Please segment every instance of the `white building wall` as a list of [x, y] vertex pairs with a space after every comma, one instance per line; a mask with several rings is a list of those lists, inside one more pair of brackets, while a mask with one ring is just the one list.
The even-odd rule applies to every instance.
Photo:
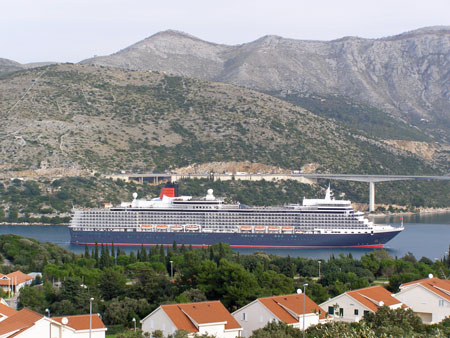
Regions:
[[232, 315], [241, 326], [243, 328], [242, 335], [244, 337], [249, 337], [255, 329], [263, 328], [268, 322], [273, 321], [278, 321], [272, 313], [264, 306], [258, 301], [254, 301], [254, 302], [232, 313]]
[[[319, 314], [309, 313], [305, 315], [305, 329], [313, 325], [317, 325], [319, 322]], [[299, 321], [299, 322], [292, 325], [295, 328], [299, 328], [297, 329], [303, 330], [303, 316], [300, 316]]]
[[[20, 338], [44, 338], [48, 337], [53, 338], [89, 338], [89, 330], [77, 331], [65, 326], [60, 325], [59, 323], [51, 322], [45, 317], [44, 317], [28, 329], [15, 337]], [[92, 330], [91, 338], [105, 338], [105, 329], [101, 330]]]
[[[335, 311], [334, 316], [329, 316], [335, 320], [340, 320], [344, 321], [357, 322], [362, 319], [364, 315], [364, 311], [368, 311], [373, 312], [373, 311], [358, 302], [347, 294], [342, 294], [319, 305], [328, 313], [330, 305], [332, 307], [336, 304], [338, 304], [340, 309], [343, 309], [343, 316], [339, 316], [339, 309]], [[357, 310], [358, 314], [355, 314], [355, 310]]]
[[437, 295], [424, 287], [419, 285], [407, 288], [394, 295], [398, 300], [409, 307], [422, 318], [423, 322], [429, 324], [438, 323], [450, 315], [450, 302]]
[[[278, 318], [271, 312], [261, 303], [258, 300], [236, 311], [232, 314], [233, 316], [243, 328], [242, 335], [244, 337], [249, 337], [255, 329], [256, 330], [265, 327], [269, 322], [274, 321], [279, 322]], [[319, 323], [319, 314], [306, 314], [305, 319], [305, 327], [307, 328], [312, 325], [315, 325]], [[292, 326], [303, 330], [303, 318], [301, 315], [299, 323], [294, 323]]]
[[207, 333], [206, 334], [214, 336], [218, 338], [234, 338], [239, 336], [239, 330], [235, 330], [225, 331], [225, 324], [217, 324], [209, 325], [201, 324], [203, 325], [199, 325], [199, 335]]
[[141, 321], [142, 325], [142, 331], [150, 333], [156, 330], [161, 330], [165, 336], [169, 335], [174, 333], [177, 329], [170, 319], [167, 315], [162, 308], [159, 308], [150, 315], [145, 318]]

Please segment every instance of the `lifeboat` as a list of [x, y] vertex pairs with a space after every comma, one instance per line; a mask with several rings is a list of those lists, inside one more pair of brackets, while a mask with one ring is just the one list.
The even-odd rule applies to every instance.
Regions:
[[150, 229], [148, 228], [153, 228], [153, 225], [143, 224], [142, 223], [141, 228]]
[[252, 227], [250, 226], [242, 226], [240, 227], [241, 231], [251, 231], [252, 229]]
[[283, 232], [291, 232], [293, 231], [293, 227], [289, 226], [283, 226], [282, 229]]
[[273, 226], [269, 226], [268, 229], [270, 232], [277, 232], [281, 229], [279, 227]]
[[167, 230], [168, 226], [166, 225], [156, 225], [156, 230], [163, 231]]
[[264, 226], [256, 226], [255, 225], [254, 230], [260, 232], [265, 232], [266, 227]]
[[184, 228], [180, 225], [173, 225], [170, 227], [172, 231], [182, 231], [183, 229]]
[[186, 225], [185, 228], [187, 231], [197, 231], [201, 228], [197, 225], [193, 224], [189, 225]]

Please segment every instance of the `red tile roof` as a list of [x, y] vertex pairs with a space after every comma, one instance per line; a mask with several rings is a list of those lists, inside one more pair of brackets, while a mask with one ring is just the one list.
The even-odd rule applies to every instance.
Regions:
[[450, 280], [442, 280], [438, 278], [433, 277], [406, 283], [400, 285], [400, 289], [402, 290], [406, 287], [414, 286], [419, 284], [443, 298], [450, 301]]
[[[0, 278], [0, 286], [7, 286], [12, 284], [13, 285], [17, 285], [33, 279], [34, 278], [18, 270], [7, 275], [1, 275]], [[3, 277], [8, 277], [6, 278]]]
[[0, 314], [4, 316], [9, 317], [17, 313], [17, 311], [13, 309], [8, 306], [1, 303], [0, 304]]
[[207, 302], [189, 303], [179, 304], [161, 305], [161, 307], [180, 331], [182, 329], [191, 332], [198, 332], [198, 329], [195, 324], [196, 323], [200, 325], [202, 324], [226, 322], [225, 327], [226, 330], [233, 329], [240, 329], [241, 327], [220, 301], [209, 301]]
[[[66, 326], [73, 328], [75, 330], [89, 330], [89, 319], [90, 315], [88, 314], [86, 315], [80, 315], [66, 316], [54, 317], [50, 318], [60, 323], [62, 323], [62, 318], [66, 317], [68, 320], [68, 322]], [[106, 328], [104, 324], [98, 314], [92, 314], [92, 329], [104, 329]]]
[[401, 302], [392, 296], [390, 292], [384, 288], [380, 286], [373, 286], [367, 288], [359, 289], [351, 291], [347, 291], [346, 294], [350, 296], [373, 311], [376, 312], [379, 306], [381, 306], [380, 302], [383, 302], [385, 306], [390, 306], [398, 304], [401, 304]]
[[[304, 313], [320, 313], [319, 318], [325, 318], [325, 311], [322, 309], [313, 301], [307, 296], [303, 294], [293, 294], [291, 295], [277, 296], [261, 298], [257, 300], [263, 304], [263, 305], [279, 319], [284, 322], [290, 324], [297, 323], [299, 319], [298, 316]], [[306, 311], [304, 311], [303, 306], [303, 302], [305, 302]]]
[[0, 335], [4, 335], [10, 333], [12, 334], [7, 337], [12, 337], [16, 334], [13, 333], [21, 332], [27, 329], [35, 324], [39, 320], [43, 318], [43, 315], [37, 313], [31, 310], [25, 308], [17, 312], [11, 316], [0, 322]]

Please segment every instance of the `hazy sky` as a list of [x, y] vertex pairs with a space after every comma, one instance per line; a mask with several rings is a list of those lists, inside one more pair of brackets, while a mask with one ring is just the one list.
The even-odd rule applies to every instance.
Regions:
[[427, 26], [450, 25], [450, 0], [277, 0], [273, 1], [261, 0], [226, 0], [220, 1], [206, 0], [6, 0], [0, 0], [0, 58], [6, 58], [23, 63], [43, 61], [76, 62], [95, 55], [105, 55], [113, 53], [160, 31], [170, 29], [180, 30], [208, 41], [227, 44], [238, 44], [248, 42], [268, 34], [297, 39], [333, 40], [345, 36], [357, 36], [367, 38], [377, 38], [392, 35]]

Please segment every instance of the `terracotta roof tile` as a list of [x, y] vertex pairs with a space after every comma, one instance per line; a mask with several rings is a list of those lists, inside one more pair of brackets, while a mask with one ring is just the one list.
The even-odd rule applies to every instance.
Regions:
[[447, 300], [450, 301], [450, 280], [444, 280], [434, 277], [406, 283], [400, 285], [400, 289], [402, 290], [406, 287], [414, 286], [419, 284], [438, 295]]
[[9, 317], [17, 313], [17, 311], [13, 309], [8, 306], [1, 303], [0, 304], [0, 314], [5, 315], [3, 316]]
[[[66, 316], [54, 317], [50, 318], [60, 323], [62, 323], [62, 318], [66, 317], [68, 319], [68, 323], [67, 326], [72, 328], [75, 330], [89, 330], [89, 319], [90, 315], [88, 314], [86, 315], [80, 315]], [[92, 314], [92, 329], [104, 329], [106, 328], [104, 324], [98, 314]]]
[[373, 286], [367, 288], [359, 289], [351, 291], [347, 291], [346, 294], [350, 296], [373, 311], [375, 312], [377, 311], [381, 301], [387, 306], [391, 306], [396, 304], [400, 304], [401, 302], [392, 296], [390, 292], [384, 288], [380, 286]]
[[0, 322], [0, 336], [9, 333], [13, 333], [17, 331], [26, 329], [32, 326], [39, 320], [43, 318], [43, 315], [37, 313], [31, 310], [25, 308], [17, 312], [11, 316]]
[[240, 329], [241, 327], [220, 301], [210, 301], [206, 302], [190, 303], [179, 304], [161, 305], [161, 307], [169, 317], [177, 328], [186, 330], [190, 332], [198, 332], [198, 329], [192, 321], [198, 324], [216, 323], [221, 322], [226, 322], [225, 327], [226, 330], [233, 329]]
[[[18, 270], [7, 275], [0, 276], [0, 286], [8, 286], [12, 282], [13, 285], [17, 285], [33, 279], [34, 278]], [[8, 277], [5, 280], [4, 277]]]
[[[305, 299], [302, 298], [306, 296], [303, 294], [293, 294], [291, 295], [277, 296], [261, 298], [257, 300], [263, 304], [263, 305], [279, 319], [284, 322], [290, 324], [297, 323], [299, 319], [297, 316], [301, 315], [305, 312], [307, 314], [315, 312], [318, 313], [320, 312], [319, 318], [325, 318], [325, 311], [318, 306], [315, 302], [311, 300], [307, 295]], [[306, 311], [303, 308], [303, 303], [305, 300], [305, 305]]]

